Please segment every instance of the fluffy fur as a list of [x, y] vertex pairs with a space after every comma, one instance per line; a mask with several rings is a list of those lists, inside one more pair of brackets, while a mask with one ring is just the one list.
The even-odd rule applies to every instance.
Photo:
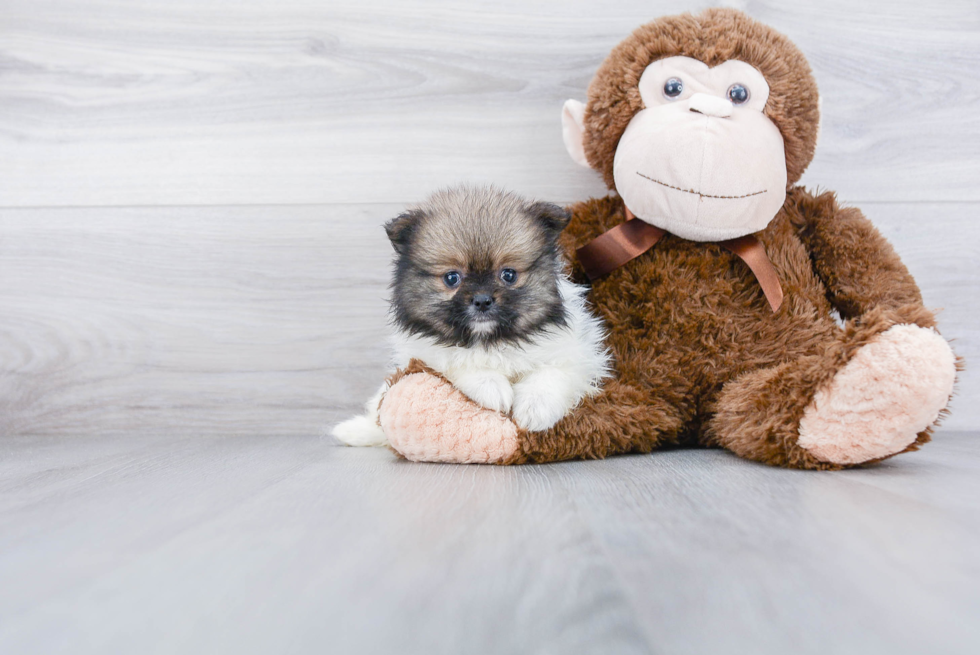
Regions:
[[770, 95], [764, 113], [778, 128], [784, 140], [788, 185], [797, 182], [812, 159], [815, 150], [819, 121], [818, 90], [805, 56], [786, 36], [738, 11], [727, 9], [708, 9], [697, 15], [685, 14], [660, 18], [640, 27], [613, 49], [590, 83], [585, 119], [586, 136], [584, 146], [585, 154], [591, 166], [602, 174], [609, 188], [615, 190], [613, 163], [620, 138], [636, 112], [644, 107], [638, 87], [639, 78], [650, 63], [672, 56], [687, 56], [713, 66], [728, 60], [738, 60], [750, 64], [762, 73], [770, 87]]
[[[945, 341], [934, 334], [935, 316], [923, 306], [918, 286], [890, 245], [857, 209], [840, 207], [832, 193], [815, 194], [794, 186], [773, 221], [757, 234], [779, 276], [786, 298], [777, 313], [771, 310], [751, 270], [718, 244], [693, 242], [669, 235], [648, 251], [594, 283], [590, 300], [609, 330], [607, 341], [617, 363], [617, 376], [548, 431], [518, 431], [517, 450], [487, 449], [485, 442], [467, 460], [510, 464], [589, 458], [682, 445], [721, 447], [766, 464], [807, 469], [838, 469], [913, 450], [928, 441], [937, 417], [943, 414], [958, 363]], [[763, 72], [772, 90], [765, 111], [783, 134], [790, 184], [797, 180], [812, 157], [817, 127], [817, 94], [810, 70], [801, 54], [785, 37], [734, 10], [708, 10], [701, 14], [660, 19], [637, 30], [613, 51], [590, 86], [585, 147], [590, 162], [612, 186], [612, 162], [622, 131], [641, 104], [636, 85], [642, 71], [652, 60], [673, 55], [693, 56], [710, 65], [732, 58], [747, 62]], [[576, 204], [562, 242], [569, 253], [625, 220], [622, 199], [612, 196]], [[393, 424], [412, 426], [418, 435], [439, 410], [405, 381], [399, 403], [382, 408]], [[875, 406], [888, 408], [891, 418], [842, 432], [827, 425], [845, 425], [862, 414], [860, 406], [835, 401], [854, 393], [856, 385]], [[883, 357], [902, 361], [901, 374], [869, 374]], [[928, 343], [928, 358], [897, 352]], [[576, 264], [572, 279], [584, 280], [584, 272]], [[909, 380], [934, 380], [923, 387]]]
[[[395, 366], [405, 368], [413, 358], [423, 361], [480, 406], [511, 416], [519, 427], [539, 431], [550, 427], [587, 396], [595, 393], [610, 367], [601, 324], [588, 310], [584, 296], [587, 289], [569, 282], [558, 239], [570, 216], [564, 210], [546, 203], [529, 203], [519, 197], [490, 188], [476, 189], [459, 188], [441, 192], [387, 224], [386, 228], [397, 253], [393, 285], [392, 311], [397, 330], [392, 339]], [[346, 444], [361, 445], [385, 443], [384, 433], [378, 422], [377, 407], [386, 390], [385, 385], [366, 405], [366, 414], [337, 425], [333, 434]]]
[[[385, 226], [397, 254], [393, 286], [392, 308], [398, 328], [411, 334], [428, 337], [444, 346], [488, 345], [521, 341], [550, 326], [563, 326], [566, 318], [557, 283], [563, 266], [557, 238], [569, 220], [568, 212], [550, 203], [530, 203], [514, 194], [502, 192], [492, 187], [476, 188], [459, 187], [434, 194], [425, 203], [406, 212]], [[479, 293], [493, 299], [488, 312], [475, 312], [473, 301]], [[460, 286], [450, 289], [441, 279], [448, 271], [461, 274]], [[505, 268], [518, 273], [514, 284], [504, 283], [500, 274]]]

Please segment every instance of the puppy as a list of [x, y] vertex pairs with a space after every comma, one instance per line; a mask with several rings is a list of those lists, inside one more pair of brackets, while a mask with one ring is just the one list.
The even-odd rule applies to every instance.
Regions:
[[[384, 225], [396, 253], [391, 305], [395, 333], [393, 337], [395, 367], [404, 367], [415, 357], [445, 376], [458, 390], [480, 405], [510, 415], [518, 426], [534, 432], [550, 428], [586, 396], [596, 393], [610, 370], [610, 357], [603, 344], [604, 333], [600, 320], [589, 313], [584, 296], [588, 290], [569, 281], [557, 239], [571, 217], [564, 209], [548, 203], [528, 201], [493, 188], [456, 187], [438, 193]], [[332, 435], [348, 445], [379, 445], [387, 443], [376, 414], [387, 385], [366, 403], [366, 413], [335, 426]]]

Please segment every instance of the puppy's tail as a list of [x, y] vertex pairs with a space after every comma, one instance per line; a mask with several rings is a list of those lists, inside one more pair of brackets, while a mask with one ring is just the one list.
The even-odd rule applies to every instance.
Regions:
[[388, 387], [386, 381], [372, 398], [365, 403], [365, 414], [351, 418], [333, 427], [331, 431], [332, 436], [342, 443], [352, 446], [381, 446], [387, 444], [387, 440], [378, 420], [378, 410], [382, 398]]
[[342, 443], [351, 446], [381, 446], [386, 444], [387, 440], [381, 427], [370, 416], [356, 416], [333, 427], [331, 431], [332, 436]]

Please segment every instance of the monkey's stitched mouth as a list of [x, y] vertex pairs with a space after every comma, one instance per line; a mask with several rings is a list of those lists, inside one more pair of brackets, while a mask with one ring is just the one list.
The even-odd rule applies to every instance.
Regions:
[[691, 194], [696, 195], [702, 198], [725, 199], [742, 199], [762, 194], [767, 192], [767, 190], [763, 190], [739, 196], [727, 196], [704, 194], [694, 190], [684, 189], [652, 178], [637, 171], [637, 175], [657, 184], [672, 189]]

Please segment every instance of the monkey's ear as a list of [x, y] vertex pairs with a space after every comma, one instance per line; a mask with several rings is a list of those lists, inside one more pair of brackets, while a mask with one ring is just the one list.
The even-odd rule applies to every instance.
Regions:
[[562, 114], [562, 134], [564, 143], [571, 158], [577, 163], [587, 168], [590, 167], [584, 152], [584, 122], [585, 104], [577, 100], [569, 99], [564, 104]]
[[403, 213], [388, 222], [384, 226], [385, 230], [396, 252], [401, 254], [406, 251], [411, 239], [412, 235], [425, 214], [419, 210], [410, 210]]
[[822, 109], [822, 105], [823, 97], [819, 96], [817, 100], [818, 104], [818, 121], [815, 134], [814, 141], [814, 147], [816, 147], [819, 142], [822, 126], [823, 113]]
[[529, 207], [530, 213], [544, 226], [546, 231], [552, 236], [557, 237], [564, 229], [568, 224], [571, 218], [571, 214], [563, 208], [551, 203], [543, 202], [537, 202]]

